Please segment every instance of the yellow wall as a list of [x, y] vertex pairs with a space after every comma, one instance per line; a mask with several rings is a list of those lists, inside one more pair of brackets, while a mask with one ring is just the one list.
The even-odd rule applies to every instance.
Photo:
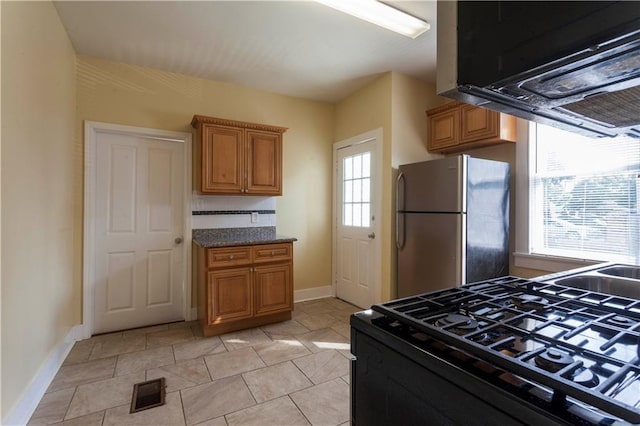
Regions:
[[[81, 150], [83, 145], [82, 125], [87, 120], [179, 131], [192, 131], [195, 139], [195, 131], [189, 125], [194, 114], [205, 115], [288, 127], [283, 140], [283, 196], [277, 198], [277, 233], [298, 238], [294, 246], [295, 263], [294, 280], [296, 290], [329, 285], [331, 281], [331, 165], [333, 134], [333, 105], [274, 94], [244, 87], [84, 56], [78, 56], [78, 83], [77, 148]], [[76, 175], [82, 176], [82, 163], [76, 163]], [[81, 214], [82, 206], [77, 206], [77, 214]], [[75, 247], [82, 247], [79, 240]], [[77, 223], [80, 232], [82, 224]]]
[[74, 151], [75, 95], [75, 54], [51, 2], [2, 2], [1, 30], [2, 48], [2, 124], [1, 185], [2, 207], [2, 364], [2, 419], [7, 416], [56, 345], [62, 341], [73, 325], [79, 323], [79, 282], [74, 282], [73, 269], [82, 260], [74, 257], [73, 244], [74, 223], [80, 219], [74, 211], [74, 190], [77, 177], [74, 172], [78, 158]]
[[381, 178], [382, 186], [382, 228], [381, 244], [382, 262], [379, 268], [381, 279], [381, 300], [388, 300], [390, 296], [391, 262], [391, 246], [392, 242], [391, 227], [391, 139], [392, 73], [387, 73], [382, 76], [364, 88], [347, 97], [336, 105], [334, 139], [335, 143], [381, 127], [383, 131], [382, 160], [382, 174]]
[[427, 123], [426, 110], [439, 105], [443, 102], [443, 98], [436, 95], [435, 86], [409, 76], [394, 72], [392, 76], [392, 157], [391, 161], [392, 167], [397, 169], [399, 165], [416, 162], [430, 160], [441, 156], [437, 154], [428, 153], [426, 145], [427, 137]]
[[394, 219], [395, 169], [398, 164], [424, 160], [434, 157], [426, 151], [426, 123], [425, 110], [438, 105], [442, 101], [435, 94], [434, 87], [417, 79], [394, 72], [390, 72], [383, 75], [369, 85], [346, 98], [336, 105], [335, 124], [335, 141], [341, 141], [365, 132], [381, 127], [383, 131], [382, 180], [382, 262], [380, 266], [381, 282], [381, 300], [388, 300], [395, 296], [395, 234]]
[[395, 298], [397, 286], [397, 250], [395, 244], [395, 231], [396, 179], [399, 165], [429, 160], [441, 157], [441, 155], [427, 152], [427, 123], [426, 110], [437, 106], [444, 102], [442, 97], [436, 95], [435, 86], [400, 73], [392, 72], [392, 123], [391, 156], [392, 178], [391, 191], [391, 240], [390, 255], [391, 263], [389, 284], [390, 288], [389, 298]]
[[[52, 351], [82, 318], [83, 122], [87, 120], [180, 131], [193, 131], [189, 124], [194, 113], [289, 127], [284, 136], [283, 197], [277, 197], [278, 232], [299, 238], [295, 246], [295, 290], [324, 286], [331, 284], [332, 143], [378, 128], [383, 128], [382, 171], [382, 262], [379, 266], [382, 279], [381, 300], [387, 300], [395, 295], [395, 253], [393, 220], [394, 170], [400, 164], [433, 158], [425, 149], [426, 128], [424, 111], [445, 101], [434, 95], [433, 85], [390, 71], [336, 105], [283, 96], [244, 87], [82, 56], [77, 58], [51, 2], [1, 2], [0, 10], [2, 45], [2, 118], [1, 183], [2, 277], [1, 312], [2, 418], [6, 417]], [[511, 155], [500, 150], [487, 155]]]

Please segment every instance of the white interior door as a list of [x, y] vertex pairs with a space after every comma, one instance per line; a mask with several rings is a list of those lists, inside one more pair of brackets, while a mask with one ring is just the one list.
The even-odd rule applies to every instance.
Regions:
[[99, 333], [185, 319], [185, 268], [184, 233], [185, 229], [184, 204], [184, 143], [139, 135], [116, 132], [98, 132], [95, 141], [95, 198], [94, 239], [95, 243], [94, 286], [93, 333]]
[[334, 243], [336, 296], [362, 308], [367, 308], [380, 299], [380, 281], [381, 273], [379, 228], [380, 216], [379, 174], [378, 147], [381, 137], [381, 131], [376, 131], [334, 145], [336, 164], [334, 183], [335, 201], [335, 238]]

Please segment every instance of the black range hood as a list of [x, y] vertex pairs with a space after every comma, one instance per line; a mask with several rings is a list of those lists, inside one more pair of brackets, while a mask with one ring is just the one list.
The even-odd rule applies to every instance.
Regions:
[[438, 61], [437, 92], [444, 96], [590, 136], [609, 137], [626, 134], [640, 138], [640, 1], [595, 2], [589, 1], [556, 2], [522, 1], [439, 1], [437, 22], [438, 32]]

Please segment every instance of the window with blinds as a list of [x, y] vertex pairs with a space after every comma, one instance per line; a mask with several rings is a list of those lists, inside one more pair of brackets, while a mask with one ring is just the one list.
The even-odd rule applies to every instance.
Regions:
[[536, 125], [530, 137], [530, 157], [531, 161], [530, 186], [530, 241], [532, 253], [598, 260], [640, 264], [640, 235], [639, 216], [640, 202], [638, 196], [640, 192], [640, 140], [628, 137], [592, 139], [543, 125]]

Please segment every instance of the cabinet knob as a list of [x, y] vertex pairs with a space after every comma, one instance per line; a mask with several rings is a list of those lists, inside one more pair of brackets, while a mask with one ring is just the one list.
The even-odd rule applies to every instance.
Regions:
[[234, 259], [234, 255], [229, 255], [229, 260], [233, 260]]
[[271, 256], [274, 256], [274, 250], [271, 250]]
[[176, 244], [181, 244], [183, 242], [183, 238], [181, 237], [177, 237], [177, 239], [176, 237], [174, 241], [175, 243]]

